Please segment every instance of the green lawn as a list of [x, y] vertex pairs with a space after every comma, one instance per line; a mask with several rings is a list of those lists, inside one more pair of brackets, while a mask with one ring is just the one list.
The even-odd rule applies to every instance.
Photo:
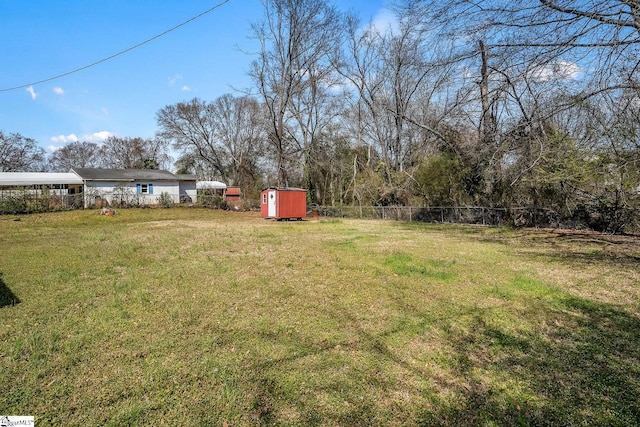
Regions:
[[0, 415], [35, 415], [37, 426], [57, 425], [302, 425], [638, 425], [640, 417], [640, 249], [635, 238], [542, 230], [532, 231], [344, 219], [296, 222], [263, 221], [257, 214], [178, 208], [123, 210], [115, 217], [99, 216], [95, 210], [0, 218], [0, 370], [3, 383], [0, 395]]

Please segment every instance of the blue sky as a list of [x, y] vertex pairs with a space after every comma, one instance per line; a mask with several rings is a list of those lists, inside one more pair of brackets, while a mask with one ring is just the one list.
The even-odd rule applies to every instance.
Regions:
[[[18, 133], [36, 140], [49, 152], [74, 140], [99, 141], [108, 135], [148, 138], [154, 136], [157, 129], [155, 114], [161, 107], [197, 97], [210, 102], [224, 93], [250, 88], [252, 84], [247, 75], [252, 56], [246, 53], [255, 50], [255, 43], [251, 38], [250, 24], [261, 19], [263, 10], [260, 0], [232, 0], [200, 18], [143, 46], [103, 63], [56, 80], [10, 91], [1, 91], [8, 88], [25, 85], [65, 73], [103, 59], [155, 36], [215, 6], [222, 0], [68, 0], [57, 2], [49, 0], [0, 0], [0, 130], [6, 133]], [[339, 10], [356, 12], [365, 21], [385, 21], [389, 15], [384, 8], [385, 0], [344, 0], [334, 2]]]

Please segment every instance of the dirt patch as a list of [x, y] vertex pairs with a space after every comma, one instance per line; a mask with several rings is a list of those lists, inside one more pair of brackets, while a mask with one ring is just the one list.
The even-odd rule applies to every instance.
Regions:
[[571, 242], [585, 242], [615, 245], [623, 245], [625, 244], [636, 245], [640, 244], [640, 235], [620, 235], [604, 233], [588, 230], [551, 229], [527, 229], [527, 232], [533, 235], [540, 234], [560, 240]]

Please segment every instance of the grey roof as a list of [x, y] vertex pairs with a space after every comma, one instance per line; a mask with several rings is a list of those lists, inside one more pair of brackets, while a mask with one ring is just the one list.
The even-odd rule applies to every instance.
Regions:
[[70, 170], [76, 174], [84, 180], [101, 181], [127, 181], [127, 182], [143, 180], [148, 181], [177, 181], [178, 177], [170, 172], [161, 170], [141, 169], [114, 169], [92, 168], [73, 168]]
[[198, 179], [196, 175], [188, 174], [177, 174], [176, 172], [175, 176], [181, 181], [197, 181]]
[[0, 172], [0, 186], [19, 186], [46, 185], [82, 184], [84, 183], [75, 173], [57, 173], [35, 172]]

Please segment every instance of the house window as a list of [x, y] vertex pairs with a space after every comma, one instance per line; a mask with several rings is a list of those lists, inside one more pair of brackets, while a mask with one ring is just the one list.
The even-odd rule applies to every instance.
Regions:
[[265, 194], [267, 193], [263, 194], [262, 200], [262, 204], [267, 204], [267, 194]]
[[136, 185], [137, 189], [137, 193], [145, 195], [150, 194], [148, 195], [153, 194], [153, 184], [138, 184]]

